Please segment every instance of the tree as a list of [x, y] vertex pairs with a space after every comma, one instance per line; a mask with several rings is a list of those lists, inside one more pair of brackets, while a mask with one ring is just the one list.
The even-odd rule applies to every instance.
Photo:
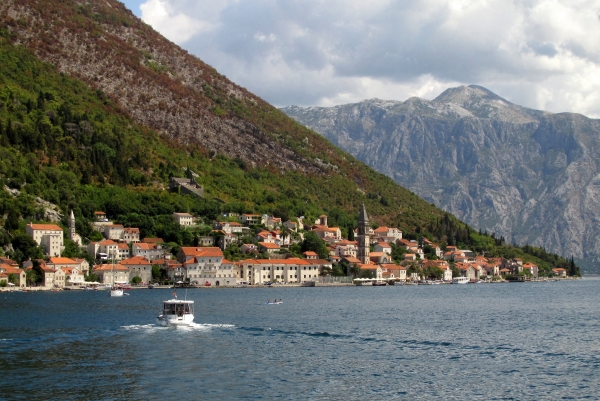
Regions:
[[319, 238], [314, 232], [310, 231], [304, 235], [304, 241], [302, 242], [301, 251], [304, 252], [308, 251], [312, 251], [318, 254], [320, 259], [327, 259], [329, 256], [329, 251], [324, 241]]
[[15, 260], [20, 263], [24, 260], [30, 259], [32, 260], [39, 259], [43, 258], [43, 254], [42, 250], [33, 239], [28, 235], [24, 234], [20, 234], [13, 237], [12, 243], [14, 250], [22, 252], [21, 260]]
[[454, 263], [455, 262], [450, 262], [450, 268], [452, 272], [453, 277], [459, 277], [461, 276], [461, 272], [460, 271], [456, 266]]
[[360, 267], [356, 264], [352, 264], [350, 267], [350, 271], [353, 277], [358, 277], [360, 273]]
[[19, 278], [17, 274], [11, 273], [8, 276], [8, 282], [13, 284], [18, 285], [19, 283]]
[[75, 242], [68, 238], [65, 238], [64, 242], [65, 248], [62, 253], [63, 258], [64, 257], [71, 258], [80, 256], [80, 251], [79, 246]]
[[93, 242], [103, 241], [104, 237], [100, 232], [94, 230], [90, 235], [89, 240]]
[[99, 277], [94, 273], [90, 273], [84, 277], [84, 280], [87, 282], [99, 282]]
[[360, 272], [360, 277], [362, 278], [366, 278], [370, 279], [374, 278], [374, 273], [372, 269], [366, 269], [361, 271]]
[[131, 280], [132, 284], [136, 285], [141, 283], [142, 281], [141, 277], [137, 276], [134, 276]]
[[26, 271], [26, 280], [29, 285], [35, 284], [35, 283], [39, 282], [41, 278], [40, 277], [36, 271], [32, 269]]
[[13, 205], [8, 211], [8, 213], [4, 226], [7, 230], [15, 230], [19, 228], [19, 217], [20, 217], [19, 213], [15, 207]]

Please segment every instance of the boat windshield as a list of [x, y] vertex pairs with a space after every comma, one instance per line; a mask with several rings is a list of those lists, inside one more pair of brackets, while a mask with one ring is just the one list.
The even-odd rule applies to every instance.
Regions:
[[177, 315], [193, 313], [193, 311], [191, 306], [192, 305], [187, 303], [183, 304], [179, 304], [165, 303], [164, 306], [163, 310], [164, 314], [168, 314], [172, 315], [177, 314]]

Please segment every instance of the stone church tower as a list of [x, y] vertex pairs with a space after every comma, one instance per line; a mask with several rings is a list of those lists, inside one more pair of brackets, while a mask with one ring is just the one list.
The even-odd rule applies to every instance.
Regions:
[[75, 224], [75, 217], [73, 211], [74, 210], [71, 210], [70, 217], [69, 232], [69, 236], [71, 240], [75, 242], [78, 246], [82, 246], [82, 240], [80, 235], [76, 233]]
[[369, 221], [364, 204], [362, 204], [358, 219], [358, 228], [357, 237], [358, 247], [357, 258], [364, 264], [370, 264], [370, 250]]

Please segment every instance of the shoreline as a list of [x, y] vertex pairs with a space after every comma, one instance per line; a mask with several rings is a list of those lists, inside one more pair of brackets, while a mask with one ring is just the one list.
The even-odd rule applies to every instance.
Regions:
[[[353, 283], [317, 283], [313, 286], [304, 286], [300, 284], [282, 284], [264, 285], [260, 284], [254, 285], [230, 286], [201, 286], [179, 287], [167, 285], [162, 285], [151, 288], [144, 286], [133, 286], [126, 291], [135, 290], [166, 289], [228, 289], [251, 288], [299, 288], [322, 287], [372, 287], [369, 285], [358, 286]], [[96, 290], [87, 290], [84, 288], [66, 288], [30, 287], [1, 287], [0, 292], [36, 292], [40, 291], [51, 292], [74, 291], [107, 291], [108, 287]], [[534, 279], [527, 281], [518, 283], [532, 282], [530, 283], [538, 283], [568, 281], [576, 280], [586, 278], [585, 277], [575, 277], [538, 279]], [[511, 281], [505, 280], [500, 281], [480, 282], [474, 284], [492, 284], [511, 283]], [[399, 283], [394, 285], [386, 285], [389, 286], [401, 286], [424, 285], [431, 285], [429, 284], [418, 284], [420, 283], [410, 284]], [[453, 283], [443, 283], [442, 285], [448, 285]]]

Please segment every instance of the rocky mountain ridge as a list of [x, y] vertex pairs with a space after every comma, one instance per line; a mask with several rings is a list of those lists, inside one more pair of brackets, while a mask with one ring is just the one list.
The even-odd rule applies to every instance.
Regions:
[[600, 170], [597, 162], [600, 158], [600, 121], [572, 113], [551, 113], [520, 107], [479, 86], [468, 86], [448, 89], [432, 101], [412, 97], [404, 102], [373, 99], [358, 103], [326, 108], [314, 107], [304, 108], [292, 106], [281, 110], [301, 123], [317, 131], [342, 148], [427, 200], [454, 214], [471, 225], [503, 236], [510, 242], [540, 246], [567, 257], [574, 256], [584, 267], [600, 256]]

